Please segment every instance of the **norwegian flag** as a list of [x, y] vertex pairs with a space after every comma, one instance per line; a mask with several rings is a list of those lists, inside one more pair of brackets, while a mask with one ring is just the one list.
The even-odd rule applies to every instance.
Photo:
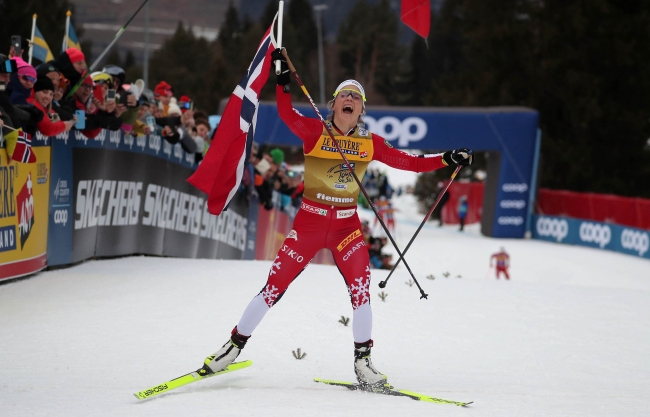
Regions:
[[188, 178], [188, 182], [208, 195], [208, 212], [217, 215], [221, 213], [233, 197], [238, 188], [244, 173], [244, 167], [247, 160], [247, 151], [251, 146], [255, 132], [260, 93], [268, 78], [271, 64], [271, 53], [276, 47], [272, 32], [273, 23], [266, 32], [246, 73], [232, 94], [227, 104], [207, 154], [193, 175]]
[[20, 130], [17, 133], [17, 139], [16, 144], [11, 157], [14, 161], [25, 163], [36, 163], [36, 156], [32, 150], [31, 141], [31, 135]]
[[428, 36], [430, 28], [430, 0], [402, 0], [401, 7], [401, 21], [422, 37], [426, 39]]

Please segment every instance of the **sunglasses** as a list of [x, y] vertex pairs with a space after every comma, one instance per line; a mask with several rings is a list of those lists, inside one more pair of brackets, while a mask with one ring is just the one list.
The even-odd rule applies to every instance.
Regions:
[[113, 87], [113, 83], [108, 80], [98, 80], [94, 82], [98, 85], [106, 84], [111, 88]]
[[338, 91], [338, 96], [343, 97], [341, 98], [345, 99], [349, 97], [353, 97], [351, 98], [356, 101], [360, 101], [364, 99], [362, 95], [358, 92], [355, 90], [345, 89]]
[[20, 78], [27, 82], [35, 83], [36, 82], [36, 78], [30, 76], [24, 75]]

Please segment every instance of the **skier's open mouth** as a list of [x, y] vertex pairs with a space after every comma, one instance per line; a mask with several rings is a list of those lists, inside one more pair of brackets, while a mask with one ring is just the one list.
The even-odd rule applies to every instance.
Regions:
[[353, 110], [352, 106], [346, 105], [345, 107], [344, 105], [342, 112], [348, 114], [352, 114], [353, 112]]

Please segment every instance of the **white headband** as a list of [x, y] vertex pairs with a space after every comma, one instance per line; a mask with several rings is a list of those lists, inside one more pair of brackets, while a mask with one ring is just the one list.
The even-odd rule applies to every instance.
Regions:
[[[341, 90], [346, 86], [349, 85], [353, 85], [357, 87], [363, 98], [363, 101], [365, 102], [366, 101], [365, 92], [363, 88], [359, 82], [355, 80], [350, 79], [350, 80], [343, 81], [336, 89], [334, 95], [335, 98]], [[365, 107], [365, 103], [364, 103], [364, 107]]]

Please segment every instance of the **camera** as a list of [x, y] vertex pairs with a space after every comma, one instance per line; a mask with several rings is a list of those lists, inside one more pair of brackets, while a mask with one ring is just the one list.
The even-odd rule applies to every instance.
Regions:
[[21, 54], [22, 46], [22, 40], [20, 36], [16, 35], [15, 35], [11, 37], [11, 45], [13, 46], [15, 54], [19, 55]]
[[4, 55], [0, 54], [0, 73], [12, 73], [17, 72], [17, 65], [15, 60], [9, 59]]
[[114, 89], [109, 89], [107, 93], [106, 100], [107, 101], [115, 101], [116, 97], [116, 90]]

